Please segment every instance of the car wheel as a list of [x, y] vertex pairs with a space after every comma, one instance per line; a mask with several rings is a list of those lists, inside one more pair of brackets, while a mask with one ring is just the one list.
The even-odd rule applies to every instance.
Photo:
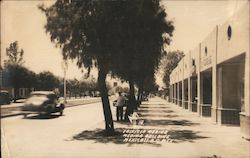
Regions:
[[60, 111], [60, 116], [64, 115], [63, 114], [63, 110]]
[[24, 114], [23, 117], [23, 118], [27, 118], [28, 114]]

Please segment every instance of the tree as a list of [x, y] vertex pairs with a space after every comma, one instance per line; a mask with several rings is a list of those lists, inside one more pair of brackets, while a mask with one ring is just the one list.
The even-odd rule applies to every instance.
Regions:
[[57, 45], [62, 48], [64, 58], [77, 59], [77, 65], [80, 67], [84, 66], [90, 70], [95, 64], [98, 69], [98, 86], [100, 90], [105, 121], [106, 134], [113, 134], [114, 128], [106, 84], [106, 77], [110, 69], [110, 65], [114, 52], [112, 48], [114, 39], [112, 37], [114, 28], [116, 27], [116, 23], [120, 18], [116, 18], [119, 12], [119, 7], [121, 7], [121, 1], [94, 1], [90, 0], [80, 1], [57, 0], [55, 4], [48, 8], [41, 6], [39, 7], [45, 14], [47, 18], [47, 23], [45, 26], [46, 31], [50, 34], [51, 40]]
[[67, 90], [69, 94], [69, 98], [71, 98], [73, 93], [74, 94], [76, 95], [76, 89], [78, 82], [78, 80], [76, 79], [71, 79], [66, 81], [67, 86]]
[[[116, 40], [117, 45], [119, 46], [115, 55], [115, 65], [112, 71], [113, 75], [121, 78], [128, 81], [130, 89], [129, 105], [126, 112], [126, 116], [131, 113], [136, 107], [134, 92], [134, 85], [137, 84], [139, 88], [139, 94], [141, 94], [143, 90], [145, 79], [149, 76], [154, 79], [154, 74], [160, 60], [163, 49], [163, 44], [170, 44], [170, 38], [174, 29], [171, 21], [166, 21], [166, 17], [167, 15], [164, 9], [159, 5], [159, 1], [142, 0], [140, 1], [126, 1], [124, 7], [120, 8], [121, 12], [124, 13], [124, 17], [121, 21], [122, 25], [117, 29], [119, 30], [118, 35], [119, 39]], [[147, 81], [154, 81], [152, 79]]]
[[[108, 92], [106, 84], [106, 77], [110, 70], [114, 74], [130, 82], [130, 96], [134, 98], [134, 77], [139, 70], [136, 66], [137, 64], [136, 59], [144, 56], [143, 52], [146, 50], [150, 52], [150, 57], [156, 56], [157, 61], [159, 57], [158, 55], [162, 52], [163, 43], [169, 41], [169, 39], [161, 34], [166, 33], [170, 35], [173, 30], [173, 26], [165, 20], [166, 14], [164, 10], [159, 5], [159, 0], [128, 1], [95, 1], [91, 0], [79, 1], [57, 0], [54, 5], [48, 8], [41, 6], [39, 7], [45, 14], [47, 18], [47, 22], [45, 26], [46, 31], [50, 34], [51, 40], [58, 46], [62, 48], [63, 55], [64, 59], [70, 58], [73, 59], [77, 59], [77, 65], [80, 67], [84, 66], [86, 68], [90, 70], [94, 65], [98, 67], [98, 86], [101, 94], [105, 123], [105, 127], [107, 134], [112, 134], [114, 131], [113, 121], [108, 96]], [[149, 47], [144, 48], [145, 44]], [[139, 60], [144, 62], [143, 59]]]
[[178, 51], [173, 51], [169, 52], [163, 57], [162, 64], [163, 70], [164, 72], [163, 77], [163, 81], [166, 87], [169, 87], [170, 75], [174, 68], [177, 67], [179, 61], [184, 57], [184, 53], [182, 51], [176, 50]]
[[48, 71], [44, 71], [40, 73], [37, 76], [37, 82], [36, 89], [39, 90], [43, 90], [50, 91], [56, 89], [54, 88], [59, 88], [60, 83], [59, 78], [58, 79], [55, 75]]
[[35, 73], [20, 65], [16, 64], [6, 64], [4, 70], [4, 74], [6, 75], [5, 79], [6, 78], [7, 85], [12, 87], [13, 85], [14, 91], [14, 100], [18, 99], [20, 97], [18, 92], [20, 88], [29, 88], [29, 89], [35, 86], [36, 84], [36, 80], [35, 75], [36, 77]]
[[24, 52], [23, 49], [19, 50], [18, 43], [16, 40], [15, 42], [11, 43], [10, 44], [9, 48], [6, 48], [6, 54], [8, 58], [8, 61], [7, 59], [6, 64], [12, 64], [23, 65], [24, 63], [23, 56]]
[[159, 86], [156, 82], [154, 77], [152, 80], [153, 81], [147, 81], [145, 82], [149, 84], [145, 84], [143, 88], [143, 92], [147, 95], [150, 93], [157, 93], [159, 88]]
[[4, 74], [8, 77], [6, 77], [8, 81], [6, 81], [7, 85], [12, 87], [13, 85], [14, 91], [14, 100], [18, 99], [20, 97], [18, 92], [20, 88], [29, 88], [29, 89], [35, 86], [36, 82], [35, 75], [35, 73], [29, 70], [25, 67], [23, 66], [24, 62], [23, 57], [24, 53], [23, 49], [19, 50], [18, 42], [16, 41], [12, 43], [11, 42], [8, 48], [6, 48], [6, 54], [8, 58], [5, 62], [4, 70]]

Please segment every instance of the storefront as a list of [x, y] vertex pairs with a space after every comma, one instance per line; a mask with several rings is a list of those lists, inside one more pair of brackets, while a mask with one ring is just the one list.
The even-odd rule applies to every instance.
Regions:
[[174, 103], [190, 111], [195, 112], [200, 116], [211, 117], [211, 120], [219, 124], [227, 124], [239, 126], [243, 137], [250, 139], [250, 56], [250, 49], [249, 45], [250, 41], [250, 29], [249, 25], [250, 7], [248, 3], [222, 25], [216, 26], [208, 36], [193, 50], [186, 54], [186, 55], [180, 62], [171, 75], [171, 79], [170, 83], [173, 88], [173, 98], [179, 100]]

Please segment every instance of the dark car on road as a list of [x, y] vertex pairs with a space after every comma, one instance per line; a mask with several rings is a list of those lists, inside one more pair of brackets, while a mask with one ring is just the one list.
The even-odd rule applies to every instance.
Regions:
[[65, 107], [64, 103], [60, 102], [57, 96], [54, 92], [50, 91], [33, 91], [30, 96], [25, 102], [23, 108], [22, 106], [22, 110], [24, 113], [24, 117], [28, 117], [26, 116], [30, 113], [46, 114], [50, 115], [53, 113], [57, 113], [57, 112], [61, 115], [63, 115], [63, 111]]
[[12, 100], [12, 99], [9, 93], [7, 92], [9, 91], [0, 91], [0, 105], [6, 104], [10, 104]]

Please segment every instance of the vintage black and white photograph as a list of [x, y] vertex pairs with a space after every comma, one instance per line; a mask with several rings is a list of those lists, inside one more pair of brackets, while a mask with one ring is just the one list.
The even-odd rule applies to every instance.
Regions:
[[250, 0], [244, 0], [61, 0], [0, 0], [0, 7], [0, 70], [1, 158], [7, 158], [250, 158]]

